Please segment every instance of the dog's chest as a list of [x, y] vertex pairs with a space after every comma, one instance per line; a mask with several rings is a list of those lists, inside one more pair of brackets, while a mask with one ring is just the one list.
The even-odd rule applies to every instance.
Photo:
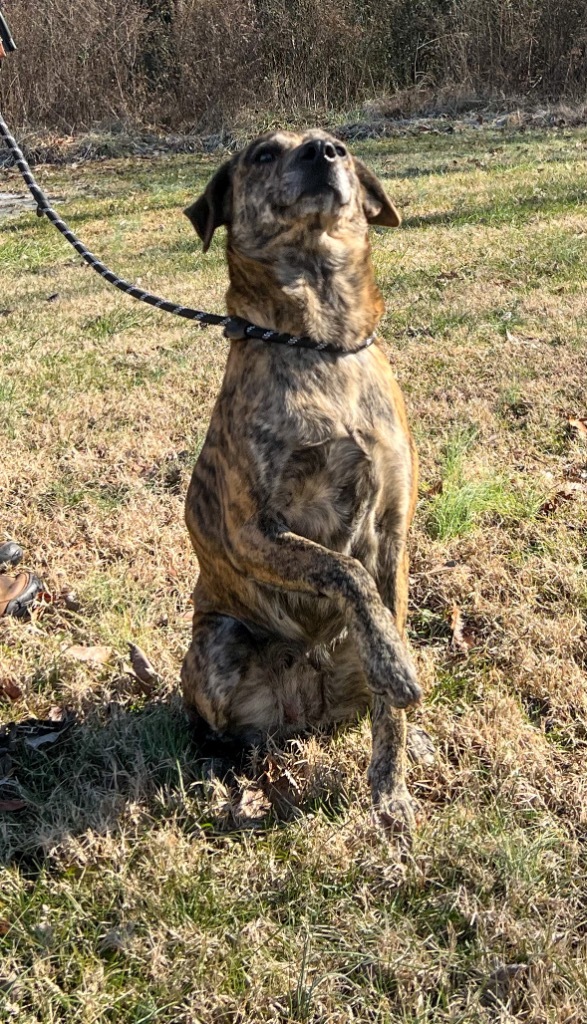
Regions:
[[284, 462], [275, 483], [270, 502], [272, 511], [293, 532], [335, 550], [348, 550], [360, 529], [370, 531], [370, 517], [379, 487], [372, 456], [366, 445], [350, 434], [310, 445], [294, 448]]

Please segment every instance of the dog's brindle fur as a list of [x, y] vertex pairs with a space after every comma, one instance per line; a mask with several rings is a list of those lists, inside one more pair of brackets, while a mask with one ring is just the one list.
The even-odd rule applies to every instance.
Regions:
[[[369, 776], [378, 819], [391, 828], [410, 828], [414, 816], [405, 783], [406, 709], [421, 696], [404, 642], [407, 605], [406, 536], [416, 500], [417, 464], [401, 394], [383, 352], [375, 345], [356, 354], [333, 355], [256, 341], [231, 342], [224, 379], [187, 495], [186, 520], [201, 570], [194, 594], [193, 638], [181, 672], [187, 710], [221, 737], [250, 744], [348, 720], [371, 706], [373, 745]], [[262, 326], [352, 348], [374, 331], [384, 309], [371, 267], [367, 225], [398, 226], [400, 219], [377, 178], [336, 140], [320, 130], [300, 134], [276, 132], [261, 137], [222, 166], [199, 199], [186, 212], [207, 249], [217, 226], [227, 225], [228, 311]]]

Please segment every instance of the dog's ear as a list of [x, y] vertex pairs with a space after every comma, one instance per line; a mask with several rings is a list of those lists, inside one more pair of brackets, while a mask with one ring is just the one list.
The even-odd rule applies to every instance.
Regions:
[[371, 224], [389, 227], [398, 227], [401, 222], [401, 216], [387, 196], [379, 179], [359, 160], [355, 159], [354, 163], [356, 172], [363, 191], [363, 207], [367, 221]]
[[204, 192], [193, 204], [186, 208], [184, 212], [192, 224], [203, 243], [203, 252], [208, 251], [215, 229], [229, 222], [230, 216], [233, 160], [228, 160], [220, 167], [208, 184]]

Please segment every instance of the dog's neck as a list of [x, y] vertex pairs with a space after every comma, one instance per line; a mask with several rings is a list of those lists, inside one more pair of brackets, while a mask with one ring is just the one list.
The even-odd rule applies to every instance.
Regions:
[[307, 237], [280, 247], [269, 245], [262, 259], [253, 259], [240, 253], [229, 237], [227, 250], [230, 284], [226, 297], [228, 312], [265, 327], [334, 344], [342, 349], [351, 349], [373, 333], [384, 310], [383, 300], [373, 278], [368, 241], [363, 237], [338, 238], [323, 234], [312, 239]]

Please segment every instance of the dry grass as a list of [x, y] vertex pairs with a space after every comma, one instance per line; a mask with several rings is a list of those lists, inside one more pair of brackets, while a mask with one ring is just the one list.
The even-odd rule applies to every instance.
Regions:
[[[182, 522], [183, 494], [222, 375], [224, 340], [133, 304], [103, 287], [49, 228], [28, 213], [0, 225], [0, 396], [2, 537], [18, 537], [52, 593], [75, 588], [80, 611], [48, 607], [30, 623], [0, 623], [0, 679], [18, 683], [22, 700], [0, 699], [2, 721], [45, 716], [55, 704], [75, 711], [76, 723], [55, 747], [14, 750], [13, 775], [0, 792], [27, 800], [26, 810], [1, 814], [0, 1013], [17, 1022], [215, 1023], [244, 1022], [471, 1024], [487, 1021], [580, 1024], [587, 1019], [587, 869], [586, 510], [587, 447], [567, 430], [567, 414], [586, 416], [586, 132], [516, 134], [480, 132], [366, 143], [360, 152], [382, 175], [406, 219], [402, 231], [374, 233], [375, 263], [389, 306], [382, 333], [408, 401], [422, 459], [422, 497], [413, 538], [411, 635], [428, 698], [416, 717], [437, 741], [437, 764], [411, 768], [411, 787], [421, 802], [420, 827], [412, 855], [403, 860], [372, 831], [367, 812], [368, 723], [274, 756], [273, 767], [283, 800], [272, 813], [250, 785], [245, 799], [191, 748], [177, 696], [178, 670], [189, 632], [189, 596], [196, 570]], [[225, 280], [220, 239], [204, 259], [179, 211], [200, 188], [218, 158], [175, 156], [148, 160], [121, 160], [39, 172], [90, 246], [126, 275], [166, 295], [220, 310]], [[146, 649], [164, 681], [147, 697], [128, 670], [127, 641]], [[65, 653], [71, 644], [110, 644], [114, 658], [102, 667], [83, 666]], [[454, 604], [461, 610], [462, 636], [452, 643], [449, 621]]]

